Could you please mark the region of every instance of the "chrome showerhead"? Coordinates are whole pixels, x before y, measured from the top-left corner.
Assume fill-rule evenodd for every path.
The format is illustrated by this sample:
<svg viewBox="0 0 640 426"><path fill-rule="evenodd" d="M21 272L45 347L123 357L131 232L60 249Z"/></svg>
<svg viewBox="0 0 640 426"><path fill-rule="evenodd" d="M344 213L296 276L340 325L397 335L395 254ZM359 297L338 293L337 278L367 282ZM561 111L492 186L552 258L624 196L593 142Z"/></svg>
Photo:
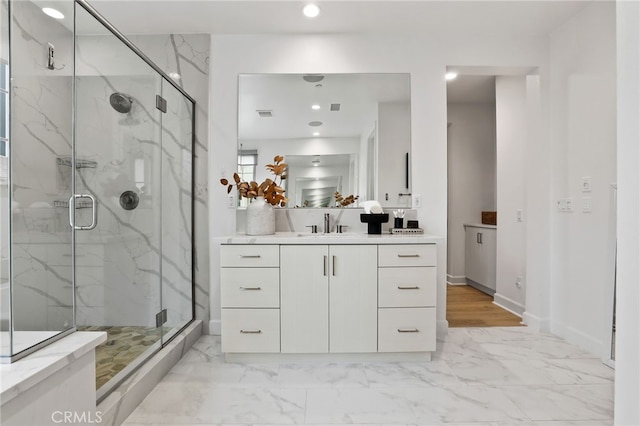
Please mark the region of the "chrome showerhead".
<svg viewBox="0 0 640 426"><path fill-rule="evenodd" d="M117 112L122 113L126 113L130 112L133 103L133 99L126 95L118 92L111 94L109 100L111 105Z"/></svg>

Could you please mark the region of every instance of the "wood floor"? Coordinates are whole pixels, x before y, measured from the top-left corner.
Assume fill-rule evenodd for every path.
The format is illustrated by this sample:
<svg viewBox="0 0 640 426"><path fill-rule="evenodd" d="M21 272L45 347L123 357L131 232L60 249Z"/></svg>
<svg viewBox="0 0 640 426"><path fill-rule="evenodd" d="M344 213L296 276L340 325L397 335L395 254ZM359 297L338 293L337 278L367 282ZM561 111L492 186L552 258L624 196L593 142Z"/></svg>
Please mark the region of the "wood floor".
<svg viewBox="0 0 640 426"><path fill-rule="evenodd" d="M450 327L481 327L504 326L521 326L521 318L495 305L492 297L472 287L465 285L447 285L447 310L446 317Z"/></svg>

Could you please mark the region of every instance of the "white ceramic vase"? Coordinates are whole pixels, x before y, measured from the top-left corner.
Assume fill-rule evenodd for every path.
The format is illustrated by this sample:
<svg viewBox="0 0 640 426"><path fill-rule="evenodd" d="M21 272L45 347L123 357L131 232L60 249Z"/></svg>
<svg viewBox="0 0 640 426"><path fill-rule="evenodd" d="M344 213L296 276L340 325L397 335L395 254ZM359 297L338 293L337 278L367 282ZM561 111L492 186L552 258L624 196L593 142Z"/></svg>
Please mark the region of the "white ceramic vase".
<svg viewBox="0 0 640 426"><path fill-rule="evenodd" d="M263 197L256 197L251 201L246 210L246 235L270 235L275 234L275 213L272 205L266 202Z"/></svg>

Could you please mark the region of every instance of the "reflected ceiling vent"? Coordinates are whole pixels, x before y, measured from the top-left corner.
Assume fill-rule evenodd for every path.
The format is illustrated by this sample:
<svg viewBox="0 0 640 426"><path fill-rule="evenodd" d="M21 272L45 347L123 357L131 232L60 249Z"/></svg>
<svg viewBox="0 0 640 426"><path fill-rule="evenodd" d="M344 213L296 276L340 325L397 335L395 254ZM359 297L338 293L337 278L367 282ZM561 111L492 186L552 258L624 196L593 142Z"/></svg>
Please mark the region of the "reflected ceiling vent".
<svg viewBox="0 0 640 426"><path fill-rule="evenodd" d="M341 105L342 104L331 104L330 109L330 111L340 111Z"/></svg>
<svg viewBox="0 0 640 426"><path fill-rule="evenodd" d="M272 111L273 110L257 110L258 115L262 118L270 118L273 116Z"/></svg>
<svg viewBox="0 0 640 426"><path fill-rule="evenodd" d="M308 125L312 127L318 127L323 125L323 122L319 121L313 121L308 123Z"/></svg>
<svg viewBox="0 0 640 426"><path fill-rule="evenodd" d="M317 83L323 80L325 77L324 75L312 74L306 74L308 75L303 75L303 80L310 83Z"/></svg>

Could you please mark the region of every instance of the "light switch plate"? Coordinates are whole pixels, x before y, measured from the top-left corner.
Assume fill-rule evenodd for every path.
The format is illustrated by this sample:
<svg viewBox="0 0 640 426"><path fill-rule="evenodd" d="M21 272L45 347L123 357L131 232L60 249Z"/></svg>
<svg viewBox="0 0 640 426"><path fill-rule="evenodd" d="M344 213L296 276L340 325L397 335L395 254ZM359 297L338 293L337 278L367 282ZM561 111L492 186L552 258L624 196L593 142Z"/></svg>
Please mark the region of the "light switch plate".
<svg viewBox="0 0 640 426"><path fill-rule="evenodd" d="M582 192L591 192L591 177L589 176L586 176L582 177Z"/></svg>
<svg viewBox="0 0 640 426"><path fill-rule="evenodd" d="M412 207L415 208L421 208L422 206L421 195L419 194L413 194L412 197Z"/></svg>

